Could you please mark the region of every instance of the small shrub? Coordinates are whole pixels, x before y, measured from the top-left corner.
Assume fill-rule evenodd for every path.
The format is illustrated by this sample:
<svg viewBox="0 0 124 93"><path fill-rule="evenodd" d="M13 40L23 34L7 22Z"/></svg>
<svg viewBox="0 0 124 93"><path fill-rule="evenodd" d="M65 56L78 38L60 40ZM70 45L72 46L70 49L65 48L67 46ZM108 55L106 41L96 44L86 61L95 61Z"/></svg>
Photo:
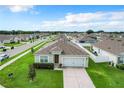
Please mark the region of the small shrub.
<svg viewBox="0 0 124 93"><path fill-rule="evenodd" d="M32 82L36 76L36 74L35 69L33 65L29 65L29 71L28 76L30 80L31 78Z"/></svg>
<svg viewBox="0 0 124 93"><path fill-rule="evenodd" d="M112 66L114 66L114 63L112 63Z"/></svg>
<svg viewBox="0 0 124 93"><path fill-rule="evenodd" d="M8 50L4 48L3 51L4 52Z"/></svg>
<svg viewBox="0 0 124 93"><path fill-rule="evenodd" d="M35 63L33 64L36 69L52 69L53 71L54 67L54 64L52 63Z"/></svg>
<svg viewBox="0 0 124 93"><path fill-rule="evenodd" d="M111 65L111 62L108 62L109 65Z"/></svg>
<svg viewBox="0 0 124 93"><path fill-rule="evenodd" d="M59 64L59 67L62 68L62 64Z"/></svg>
<svg viewBox="0 0 124 93"><path fill-rule="evenodd" d="M119 69L124 70L124 64L118 64L115 66Z"/></svg>
<svg viewBox="0 0 124 93"><path fill-rule="evenodd" d="M14 49L14 46L12 46L11 49Z"/></svg>

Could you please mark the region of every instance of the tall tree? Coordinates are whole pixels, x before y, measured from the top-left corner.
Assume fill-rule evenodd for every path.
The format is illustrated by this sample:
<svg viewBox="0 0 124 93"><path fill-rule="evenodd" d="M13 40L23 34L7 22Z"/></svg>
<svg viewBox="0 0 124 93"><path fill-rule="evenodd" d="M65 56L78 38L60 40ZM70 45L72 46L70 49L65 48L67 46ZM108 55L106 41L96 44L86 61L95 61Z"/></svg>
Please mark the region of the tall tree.
<svg viewBox="0 0 124 93"><path fill-rule="evenodd" d="M94 33L94 31L90 29L91 30L87 30L86 33L89 34Z"/></svg>

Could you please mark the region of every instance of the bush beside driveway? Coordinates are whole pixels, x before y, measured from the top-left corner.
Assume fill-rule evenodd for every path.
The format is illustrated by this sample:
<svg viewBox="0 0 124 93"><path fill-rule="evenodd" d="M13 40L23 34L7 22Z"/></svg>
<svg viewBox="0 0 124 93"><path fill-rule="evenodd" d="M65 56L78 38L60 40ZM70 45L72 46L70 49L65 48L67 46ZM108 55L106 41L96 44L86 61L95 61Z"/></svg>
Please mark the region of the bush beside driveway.
<svg viewBox="0 0 124 93"><path fill-rule="evenodd" d="M108 63L98 63L92 62L94 61L90 59L89 62L89 66L86 70L92 80L94 84L97 88L123 88L124 86L124 79L123 81L124 75L124 70L121 70L114 67L109 66Z"/></svg>

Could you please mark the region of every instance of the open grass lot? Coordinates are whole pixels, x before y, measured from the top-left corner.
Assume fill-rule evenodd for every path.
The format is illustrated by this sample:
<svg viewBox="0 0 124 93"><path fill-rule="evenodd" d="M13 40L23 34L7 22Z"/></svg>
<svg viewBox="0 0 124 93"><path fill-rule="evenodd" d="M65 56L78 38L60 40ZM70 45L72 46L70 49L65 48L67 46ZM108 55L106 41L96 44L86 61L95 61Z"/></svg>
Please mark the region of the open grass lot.
<svg viewBox="0 0 124 93"><path fill-rule="evenodd" d="M106 63L96 63L98 64L94 63L90 58L89 63L89 67L86 69L92 80L95 86L99 88L120 88L124 87L124 79L123 81L124 77L124 71L122 70L116 69L118 68L111 67Z"/></svg>
<svg viewBox="0 0 124 93"><path fill-rule="evenodd" d="M14 47L20 46L26 44L24 43L5 43L4 46L9 46L7 47L16 46Z"/></svg>
<svg viewBox="0 0 124 93"><path fill-rule="evenodd" d="M34 55L32 53L28 53L28 54L24 56L18 60L14 63L7 67L1 71L0 72L0 84L4 86L5 87L23 88L37 88L35 87L40 88L62 88L63 86L63 73L62 71L46 70L36 70L36 78L34 82L29 82L29 79L27 78L28 76L29 64L33 63L34 61ZM11 72L15 73L14 74L14 78L12 80L8 78L7 74ZM34 50L36 51L41 47L45 45L44 43L43 45L42 45L36 49Z"/></svg>

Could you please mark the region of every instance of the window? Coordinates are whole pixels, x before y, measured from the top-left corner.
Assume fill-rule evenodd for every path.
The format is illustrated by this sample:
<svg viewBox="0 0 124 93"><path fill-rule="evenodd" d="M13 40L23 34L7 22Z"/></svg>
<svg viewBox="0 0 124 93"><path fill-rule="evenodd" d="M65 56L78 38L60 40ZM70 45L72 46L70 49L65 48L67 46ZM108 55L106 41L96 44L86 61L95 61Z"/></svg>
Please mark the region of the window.
<svg viewBox="0 0 124 93"><path fill-rule="evenodd" d="M118 59L118 63L120 63L124 64L124 57L119 57Z"/></svg>
<svg viewBox="0 0 124 93"><path fill-rule="evenodd" d="M41 56L40 58L40 62L45 63L49 62L48 61L48 56Z"/></svg>

